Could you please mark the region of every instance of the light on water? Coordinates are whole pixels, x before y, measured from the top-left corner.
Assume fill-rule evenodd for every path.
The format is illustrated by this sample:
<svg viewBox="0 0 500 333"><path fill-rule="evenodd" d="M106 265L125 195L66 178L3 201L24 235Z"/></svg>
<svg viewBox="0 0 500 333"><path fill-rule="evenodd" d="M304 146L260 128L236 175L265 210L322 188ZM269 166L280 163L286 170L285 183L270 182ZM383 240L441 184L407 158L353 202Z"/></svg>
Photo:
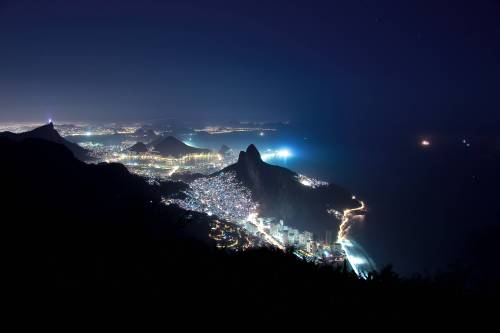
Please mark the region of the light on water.
<svg viewBox="0 0 500 333"><path fill-rule="evenodd" d="M262 160L267 161L269 161L275 159L281 159L285 160L293 156L292 151L287 148L282 148L284 149L274 150L276 151L271 150L267 150L266 152L261 155Z"/></svg>

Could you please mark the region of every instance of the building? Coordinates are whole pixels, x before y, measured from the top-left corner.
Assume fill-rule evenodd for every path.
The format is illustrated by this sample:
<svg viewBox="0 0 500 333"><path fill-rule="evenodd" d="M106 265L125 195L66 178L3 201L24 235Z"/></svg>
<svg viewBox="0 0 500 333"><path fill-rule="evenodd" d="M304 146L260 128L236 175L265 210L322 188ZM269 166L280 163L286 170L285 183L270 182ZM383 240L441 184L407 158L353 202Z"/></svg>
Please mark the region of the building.
<svg viewBox="0 0 500 333"><path fill-rule="evenodd" d="M334 260L334 261L338 262L342 262L345 260L346 256L346 254L342 247L343 246L339 243L334 243L332 246L332 252Z"/></svg>
<svg viewBox="0 0 500 333"><path fill-rule="evenodd" d="M308 240L306 244L306 251L312 254L316 253L317 249L316 242L312 241L313 240Z"/></svg>
<svg viewBox="0 0 500 333"><path fill-rule="evenodd" d="M335 237L335 233L331 230L327 230L325 233L325 243L330 245L334 243L336 239L333 237Z"/></svg>

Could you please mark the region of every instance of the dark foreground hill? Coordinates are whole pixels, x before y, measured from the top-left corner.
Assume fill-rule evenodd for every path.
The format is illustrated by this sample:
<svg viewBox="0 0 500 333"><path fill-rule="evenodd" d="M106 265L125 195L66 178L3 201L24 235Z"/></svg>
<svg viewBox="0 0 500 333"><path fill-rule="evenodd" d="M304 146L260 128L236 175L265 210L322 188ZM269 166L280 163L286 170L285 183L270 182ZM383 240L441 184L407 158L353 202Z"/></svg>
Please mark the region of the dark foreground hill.
<svg viewBox="0 0 500 333"><path fill-rule="evenodd" d="M260 203L261 215L273 216L285 220L286 224L294 226L303 230L308 230L322 236L326 230L336 229L337 225L335 220L327 213L327 209L332 208L342 211L347 208L352 208L360 205L359 201L352 199L352 194L345 189L334 184L313 188L302 185L297 179L297 173L285 168L265 163L261 158L260 154L254 145L249 145L246 151L241 151L237 163L229 166L221 171L226 172L235 172L239 180L252 191L253 198Z"/></svg>
<svg viewBox="0 0 500 333"><path fill-rule="evenodd" d="M61 137L59 133L55 130L52 122L34 129L30 131L17 134L10 132L0 132L0 138L6 138L15 141L22 141L28 139L41 139L63 145L67 148L73 153L75 157L83 161L88 160L89 158L89 151L85 149L74 143L68 141Z"/></svg>
<svg viewBox="0 0 500 333"><path fill-rule="evenodd" d="M224 316L235 312L247 315L256 309L272 316L277 313L288 316L299 311L301 316L318 315L331 315L340 320L352 314L358 318L383 318L385 323L406 315L420 319L443 318L443 311L467 312L472 306L481 307L494 297L493 293L483 296L467 295L452 276L436 281L421 279L400 279L389 270L384 270L364 281L343 270L317 266L300 261L293 255L267 249L231 254L217 250L207 239L208 217L161 204L161 194L165 189L148 185L142 178L131 174L120 164L88 165L77 160L65 146L42 140L14 141L0 138L0 156L4 157L0 166L2 229L4 291L1 299L12 309L19 309L25 320L32 317L30 311L40 313L46 312L60 320L63 316L61 311L84 314L90 309L110 312L159 310L163 319L181 312L193 319L202 313Z"/></svg>
<svg viewBox="0 0 500 333"><path fill-rule="evenodd" d="M164 156L181 157L187 155L194 154L209 153L211 150L207 149L198 148L187 145L173 136L166 136L168 137L161 138L151 143L154 150Z"/></svg>

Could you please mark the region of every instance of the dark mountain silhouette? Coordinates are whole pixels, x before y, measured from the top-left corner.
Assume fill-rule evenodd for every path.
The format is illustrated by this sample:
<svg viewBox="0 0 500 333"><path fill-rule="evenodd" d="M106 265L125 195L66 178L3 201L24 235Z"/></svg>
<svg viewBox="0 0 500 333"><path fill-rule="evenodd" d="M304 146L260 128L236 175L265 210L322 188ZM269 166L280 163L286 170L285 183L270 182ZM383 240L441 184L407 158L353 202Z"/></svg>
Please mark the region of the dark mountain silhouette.
<svg viewBox="0 0 500 333"><path fill-rule="evenodd" d="M138 142L126 150L134 152L137 153L144 153L148 151L148 149L146 145L142 142Z"/></svg>
<svg viewBox="0 0 500 333"><path fill-rule="evenodd" d="M208 149L197 148L187 145L173 136L168 136L158 140L152 144L154 150L164 156L168 156L179 157L192 154L207 153L211 151Z"/></svg>
<svg viewBox="0 0 500 333"><path fill-rule="evenodd" d="M186 198L184 191L186 191L189 187L187 184L182 181L163 180L165 181L159 181L159 187L161 195L166 198L177 198L182 199Z"/></svg>
<svg viewBox="0 0 500 333"><path fill-rule="evenodd" d="M61 137L59 133L55 129L52 122L34 129L30 131L16 134L11 132L0 132L0 138L7 138L14 141L22 141L28 139L41 139L56 143L61 144L68 148L74 155L76 157L81 160L87 160L90 158L89 151L85 149L74 143L68 141Z"/></svg>
<svg viewBox="0 0 500 333"><path fill-rule="evenodd" d="M352 195L346 190L334 184L314 189L303 185L297 180L297 174L289 169L269 164L263 161L257 148L253 144L248 146L247 151L240 151L238 162L225 168L221 172L235 172L239 180L252 191L253 198L259 202L262 215L273 216L285 220L285 223L304 230L309 230L318 235L322 236L326 230L336 229L335 220L325 211L329 208L340 210L360 206L359 202L352 199Z"/></svg>
<svg viewBox="0 0 500 333"><path fill-rule="evenodd" d="M352 314L364 318L372 316L389 320L416 316L418 320L434 315L443 320L443 310L463 311L470 317L470 309L497 309L488 305L498 297L498 288L484 293L474 293L461 287L461 273L454 273L431 280L420 278L402 279L388 268L372 275L366 280L359 279L345 269L334 270L298 260L293 254L269 249L251 250L233 254L216 249L207 238L210 218L204 215L165 205L161 202L161 196L182 184L148 185L141 177L130 174L121 164L86 164L76 159L65 146L44 140L34 139L15 141L3 138L0 142L0 156L9 156L0 162L0 201L2 205L2 243L3 247L2 276L6 288L1 299L11 307L22 309L22 316L47 313L60 314L80 312L87 317L89 309L104 311L107 317L112 311L123 315L123 310L133 310L135 316L143 309L160 311L162 316L188 312L190 316L212 312L218 315L231 312L228 302L232 304L237 300L237 311L251 311L263 304L277 313L288 315L299 305L306 305L301 308L301 315L331 315L332 308L340 319ZM251 148L243 159L254 164L255 152ZM278 170L271 173L290 175L290 171Z"/></svg>
<svg viewBox="0 0 500 333"><path fill-rule="evenodd" d="M143 178L129 173L123 165L114 163L88 164L76 159L66 147L42 139L29 139L18 141L0 138L0 154L10 157L0 162L0 172L2 212L2 226L3 244L11 249L7 266L12 281L20 285L29 284L29 292L43 292L48 285L60 289L61 295L69 288L75 290L81 288L83 294L89 288L95 292L109 283L124 286L134 281L138 287L148 273L157 264L148 264L154 257L155 248L160 244L164 244L164 251L210 253L213 243L207 238L209 225L201 214L185 211L174 206L165 206L161 201L162 194L174 191L170 184L155 186L148 185ZM163 266L160 270L164 271L169 266ZM147 270L143 265L151 265Z"/></svg>

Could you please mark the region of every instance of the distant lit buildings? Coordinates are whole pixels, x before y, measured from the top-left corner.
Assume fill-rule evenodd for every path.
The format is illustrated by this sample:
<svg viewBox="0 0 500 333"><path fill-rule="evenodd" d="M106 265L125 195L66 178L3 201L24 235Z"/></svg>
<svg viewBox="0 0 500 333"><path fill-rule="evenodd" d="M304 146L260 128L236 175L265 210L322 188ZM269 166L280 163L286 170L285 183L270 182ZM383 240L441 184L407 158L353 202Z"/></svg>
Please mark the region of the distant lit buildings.
<svg viewBox="0 0 500 333"><path fill-rule="evenodd" d="M302 185L313 188L317 188L323 186L327 186L330 184L327 182L323 181L312 178L313 177L308 177L304 175L300 174L298 174L297 177L297 179Z"/></svg>
<svg viewBox="0 0 500 333"><path fill-rule="evenodd" d="M214 176L199 178L190 183L190 189L186 192L187 198L170 200L170 204L176 204L185 209L207 213L211 216L216 216L221 219L241 228L264 244L275 246L282 249L287 248L293 248L296 255L305 260L335 265L345 260L345 254L339 245L334 242L336 234L332 231L327 231L326 240L315 240L313 234L308 231L301 231L285 224L285 222L271 217L258 217L258 204L252 200L251 192L237 180L235 174L222 172ZM216 238L221 241L226 239ZM251 243L255 245L255 240Z"/></svg>
<svg viewBox="0 0 500 333"><path fill-rule="evenodd" d="M258 205L252 200L250 191L239 183L233 173L224 173L222 172L215 176L199 178L190 183L190 188L187 192L187 198L184 200L178 200L174 202L181 207L190 210L205 212L209 212L223 219L236 224L242 224L250 214L256 213Z"/></svg>

